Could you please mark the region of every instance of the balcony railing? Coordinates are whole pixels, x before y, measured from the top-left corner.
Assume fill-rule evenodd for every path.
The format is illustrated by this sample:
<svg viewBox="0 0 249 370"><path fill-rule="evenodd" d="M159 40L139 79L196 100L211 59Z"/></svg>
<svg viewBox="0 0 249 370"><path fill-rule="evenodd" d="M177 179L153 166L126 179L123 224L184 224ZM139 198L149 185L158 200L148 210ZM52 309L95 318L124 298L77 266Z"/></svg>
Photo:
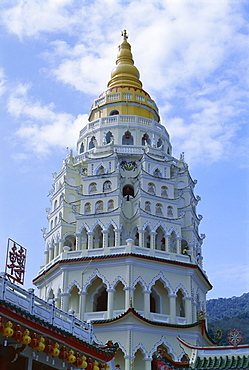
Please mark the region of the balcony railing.
<svg viewBox="0 0 249 370"><path fill-rule="evenodd" d="M54 302L51 304L41 299L34 294L34 289L26 290L14 284L7 280L4 273L0 273L0 300L5 301L19 307L21 309L36 317L40 320L44 320L44 321L70 333L78 338L88 342L88 343L92 343L92 325L88 323L82 321L78 319L73 315L71 315L55 307Z"/></svg>

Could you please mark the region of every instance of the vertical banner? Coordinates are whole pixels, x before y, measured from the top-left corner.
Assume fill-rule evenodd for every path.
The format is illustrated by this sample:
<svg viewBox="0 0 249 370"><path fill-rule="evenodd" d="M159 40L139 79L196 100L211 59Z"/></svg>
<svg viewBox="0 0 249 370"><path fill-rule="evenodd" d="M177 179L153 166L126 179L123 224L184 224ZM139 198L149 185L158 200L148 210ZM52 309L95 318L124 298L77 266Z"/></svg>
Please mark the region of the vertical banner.
<svg viewBox="0 0 249 370"><path fill-rule="evenodd" d="M19 244L13 240L9 238L8 240L7 249L6 260L5 273L11 282L17 282L23 285L24 283L25 266L26 260L26 249Z"/></svg>

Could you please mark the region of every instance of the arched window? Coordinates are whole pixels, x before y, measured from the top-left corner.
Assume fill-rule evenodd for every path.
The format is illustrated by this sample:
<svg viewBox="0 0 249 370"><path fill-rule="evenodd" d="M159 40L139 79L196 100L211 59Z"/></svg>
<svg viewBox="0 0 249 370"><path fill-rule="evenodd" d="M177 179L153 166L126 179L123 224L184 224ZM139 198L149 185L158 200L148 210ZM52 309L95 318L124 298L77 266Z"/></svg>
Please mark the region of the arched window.
<svg viewBox="0 0 249 370"><path fill-rule="evenodd" d="M133 136L132 136L130 131L126 131L122 138L122 145L133 145Z"/></svg>
<svg viewBox="0 0 249 370"><path fill-rule="evenodd" d="M125 310L125 292L124 288L125 288L121 281L120 280L116 286L115 285L114 300L113 309L116 310Z"/></svg>
<svg viewBox="0 0 249 370"><path fill-rule="evenodd" d="M156 215L163 215L163 209L162 204L158 203L156 205L156 210L155 211Z"/></svg>
<svg viewBox="0 0 249 370"><path fill-rule="evenodd" d="M77 315L79 312L79 290L76 285L71 289L70 293L69 302L69 310L73 310Z"/></svg>
<svg viewBox="0 0 249 370"><path fill-rule="evenodd" d="M161 147L162 145L162 141L160 137L157 142L157 148Z"/></svg>
<svg viewBox="0 0 249 370"><path fill-rule="evenodd" d="M167 216L169 217L173 217L173 207L172 206L168 206L167 209Z"/></svg>
<svg viewBox="0 0 249 370"><path fill-rule="evenodd" d="M155 185L152 183L148 183L148 193L155 195Z"/></svg>
<svg viewBox="0 0 249 370"><path fill-rule="evenodd" d="M84 151L84 145L82 141L80 148L80 153L83 153Z"/></svg>
<svg viewBox="0 0 249 370"><path fill-rule="evenodd" d="M148 226L145 228L144 239L144 245L146 248L150 248L150 230Z"/></svg>
<svg viewBox="0 0 249 370"><path fill-rule="evenodd" d="M127 199L128 201L130 196L133 197L134 197L134 187L132 185L128 184L126 184L123 188L123 194L124 198L126 195Z"/></svg>
<svg viewBox="0 0 249 370"><path fill-rule="evenodd" d="M169 314L170 312L170 304L169 300L168 291L165 287L163 282L161 280L157 280L151 290L150 300L151 304L150 308L151 312L162 314Z"/></svg>
<svg viewBox="0 0 249 370"><path fill-rule="evenodd" d="M90 184L89 187L89 194L94 193L98 192L97 191L97 184L94 182Z"/></svg>
<svg viewBox="0 0 249 370"><path fill-rule="evenodd" d="M142 311L144 308L144 298L143 289L140 283L141 282L138 282L135 287L134 294L134 307L136 310L137 311Z"/></svg>
<svg viewBox="0 0 249 370"><path fill-rule="evenodd" d="M114 210L114 201L113 200L109 200L107 206L108 211L112 210L113 208Z"/></svg>
<svg viewBox="0 0 249 370"><path fill-rule="evenodd" d="M151 143L151 141L148 134L146 132L142 137L142 145L144 146L146 144L150 145Z"/></svg>
<svg viewBox="0 0 249 370"><path fill-rule="evenodd" d="M161 189L161 196L167 198L168 196L168 190L167 186L162 186Z"/></svg>
<svg viewBox="0 0 249 370"><path fill-rule="evenodd" d="M106 289L106 288L103 283L103 285L100 286L98 290L95 294L94 297L93 306L93 310L94 312L103 311L107 311L107 301L108 295Z"/></svg>
<svg viewBox="0 0 249 370"><path fill-rule="evenodd" d="M115 234L113 225L110 225L108 229L108 247L112 247L115 246Z"/></svg>
<svg viewBox="0 0 249 370"><path fill-rule="evenodd" d="M153 173L154 176L157 177L162 177L162 175L161 171L157 168L156 168Z"/></svg>
<svg viewBox="0 0 249 370"><path fill-rule="evenodd" d="M95 205L95 212L98 213L102 213L103 211L103 201L97 201Z"/></svg>
<svg viewBox="0 0 249 370"><path fill-rule="evenodd" d="M57 200L55 200L54 205L54 211L57 207Z"/></svg>
<svg viewBox="0 0 249 370"><path fill-rule="evenodd" d="M119 111L117 110L113 110L110 112L110 116L115 115L119 115Z"/></svg>
<svg viewBox="0 0 249 370"><path fill-rule="evenodd" d="M156 231L155 240L155 249L159 250L164 251L166 250L166 246L165 235L164 231L161 226L159 226Z"/></svg>
<svg viewBox="0 0 249 370"><path fill-rule="evenodd" d="M92 137L89 143L89 149L90 149L94 148L96 143L96 139L95 136L92 136Z"/></svg>
<svg viewBox="0 0 249 370"><path fill-rule="evenodd" d="M93 235L93 248L103 248L103 239L102 228L98 225L94 228Z"/></svg>
<svg viewBox="0 0 249 370"><path fill-rule="evenodd" d="M184 297L181 290L180 289L177 293L176 302L176 316L181 317L185 317L185 304Z"/></svg>
<svg viewBox="0 0 249 370"><path fill-rule="evenodd" d="M181 242L181 253L183 254L187 254L188 246L188 244L186 240L182 239Z"/></svg>
<svg viewBox="0 0 249 370"><path fill-rule="evenodd" d="M51 220L50 225L50 230L54 229L53 228L53 220Z"/></svg>
<svg viewBox="0 0 249 370"><path fill-rule="evenodd" d="M173 253L177 253L177 240L175 232L173 231L171 234L169 241L169 251Z"/></svg>
<svg viewBox="0 0 249 370"><path fill-rule="evenodd" d="M152 289L150 296L150 312L155 313L160 313L160 297L157 292L155 288L153 286Z"/></svg>
<svg viewBox="0 0 249 370"><path fill-rule="evenodd" d="M91 206L90 202L87 202L84 207L84 213L86 214L90 214L91 212Z"/></svg>
<svg viewBox="0 0 249 370"><path fill-rule="evenodd" d="M105 139L106 137L106 142L107 144L110 143L113 138L113 136L112 132L108 131L106 134Z"/></svg>
<svg viewBox="0 0 249 370"><path fill-rule="evenodd" d="M104 182L103 187L103 192L107 192L112 190L112 185L111 181L108 180Z"/></svg>
<svg viewBox="0 0 249 370"><path fill-rule="evenodd" d="M148 201L146 201L145 204L145 211L150 212L151 212L151 203Z"/></svg>
<svg viewBox="0 0 249 370"><path fill-rule="evenodd" d="M106 171L104 166L102 165L97 169L96 174L99 175L105 174Z"/></svg>

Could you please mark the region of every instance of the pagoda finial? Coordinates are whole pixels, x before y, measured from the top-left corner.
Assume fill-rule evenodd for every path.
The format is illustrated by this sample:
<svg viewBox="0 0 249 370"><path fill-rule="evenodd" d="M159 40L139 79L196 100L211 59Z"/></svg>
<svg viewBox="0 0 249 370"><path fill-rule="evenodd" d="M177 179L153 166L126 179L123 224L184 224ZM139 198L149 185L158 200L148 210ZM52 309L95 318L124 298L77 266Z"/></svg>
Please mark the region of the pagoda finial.
<svg viewBox="0 0 249 370"><path fill-rule="evenodd" d="M132 86L142 88L142 83L139 78L139 73L138 69L134 65L134 63L131 51L131 45L127 42L128 37L126 29L121 34L123 37L123 42L119 45L119 49L116 62L116 67L112 71L111 75L111 79L108 83L107 87L122 86L120 85Z"/></svg>
<svg viewBox="0 0 249 370"><path fill-rule="evenodd" d="M123 40L126 41L127 41L128 37L127 32L125 29L124 31L122 31L121 35L123 36Z"/></svg>

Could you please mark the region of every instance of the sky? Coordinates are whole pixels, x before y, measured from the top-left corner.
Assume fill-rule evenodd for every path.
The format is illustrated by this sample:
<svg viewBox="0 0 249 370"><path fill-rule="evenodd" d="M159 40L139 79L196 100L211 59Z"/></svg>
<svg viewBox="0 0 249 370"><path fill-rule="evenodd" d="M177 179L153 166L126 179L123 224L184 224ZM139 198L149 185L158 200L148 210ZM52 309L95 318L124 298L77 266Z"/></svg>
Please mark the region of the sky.
<svg viewBox="0 0 249 370"><path fill-rule="evenodd" d="M70 147L75 151L79 132L86 124L92 102L105 90L115 64L118 46L122 42L121 30L127 30L135 64L139 71L143 87L156 102L160 110L161 122L170 134L174 155L177 159L183 151L193 179L198 180L194 193L202 198L196 212L203 215L199 232L206 235L203 245L204 266L213 288L206 298L239 296L249 290L248 200L249 134L248 126L249 116L249 36L249 6L247 0L79 0L1 0L0 7L0 191L0 271L4 271L7 239L11 238L28 249L25 282L25 288L32 287L32 282L44 260L44 244L41 229L47 227L46 208L50 206L48 194L53 182L52 173L59 171Z"/></svg>

